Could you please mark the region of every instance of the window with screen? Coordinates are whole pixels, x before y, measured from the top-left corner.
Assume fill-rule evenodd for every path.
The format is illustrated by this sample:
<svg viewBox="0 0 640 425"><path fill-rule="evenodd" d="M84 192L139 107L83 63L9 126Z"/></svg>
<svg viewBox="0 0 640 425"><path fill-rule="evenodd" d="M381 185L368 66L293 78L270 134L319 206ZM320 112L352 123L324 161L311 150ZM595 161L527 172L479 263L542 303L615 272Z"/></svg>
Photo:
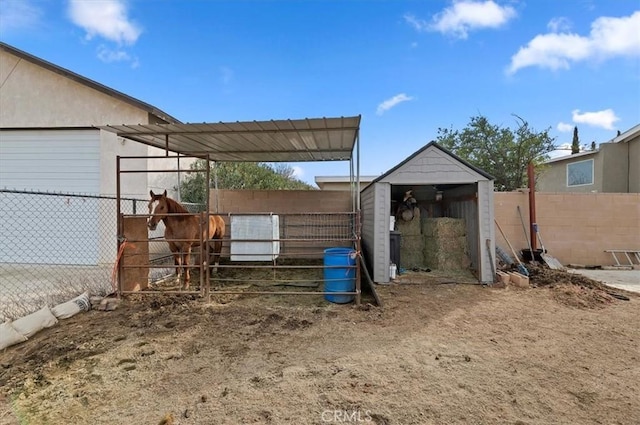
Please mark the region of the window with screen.
<svg viewBox="0 0 640 425"><path fill-rule="evenodd" d="M594 162L592 158L589 160L580 161L567 164L567 186L573 186L592 185L594 182L594 171L593 166Z"/></svg>

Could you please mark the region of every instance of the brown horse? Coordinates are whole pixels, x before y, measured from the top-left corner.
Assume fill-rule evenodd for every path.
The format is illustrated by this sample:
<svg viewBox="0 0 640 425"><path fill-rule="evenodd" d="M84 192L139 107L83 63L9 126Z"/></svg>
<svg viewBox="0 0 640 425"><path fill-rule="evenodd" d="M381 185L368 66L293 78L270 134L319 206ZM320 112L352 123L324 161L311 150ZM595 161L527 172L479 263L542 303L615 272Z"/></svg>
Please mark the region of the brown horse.
<svg viewBox="0 0 640 425"><path fill-rule="evenodd" d="M210 214L207 228L202 230L202 235L200 235L201 221L206 213L191 215L178 215L190 213L181 204L167 196L166 189L163 194L159 195L150 192L148 228L151 230L155 230L159 222L163 221L165 228L164 236L168 243L174 257L178 282L180 281L183 268L185 276L185 289L189 289L190 279L190 258L192 247L200 245L200 240L213 240L213 248L209 255L209 264L211 264L211 254L213 254L214 272L217 272L222 244L222 239L225 234L225 223L221 216Z"/></svg>

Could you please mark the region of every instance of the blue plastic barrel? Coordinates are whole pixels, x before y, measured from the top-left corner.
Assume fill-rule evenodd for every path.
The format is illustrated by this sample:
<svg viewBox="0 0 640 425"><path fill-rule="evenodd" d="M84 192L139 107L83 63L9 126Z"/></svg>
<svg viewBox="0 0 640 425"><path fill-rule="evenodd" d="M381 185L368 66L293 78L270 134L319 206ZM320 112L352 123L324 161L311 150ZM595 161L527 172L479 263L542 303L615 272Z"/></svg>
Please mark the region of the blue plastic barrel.
<svg viewBox="0 0 640 425"><path fill-rule="evenodd" d="M355 271L356 257L355 250L348 248L337 247L324 250L324 292L355 292L355 283L356 269ZM348 303L354 300L354 295L338 295L326 294L325 299L334 303Z"/></svg>

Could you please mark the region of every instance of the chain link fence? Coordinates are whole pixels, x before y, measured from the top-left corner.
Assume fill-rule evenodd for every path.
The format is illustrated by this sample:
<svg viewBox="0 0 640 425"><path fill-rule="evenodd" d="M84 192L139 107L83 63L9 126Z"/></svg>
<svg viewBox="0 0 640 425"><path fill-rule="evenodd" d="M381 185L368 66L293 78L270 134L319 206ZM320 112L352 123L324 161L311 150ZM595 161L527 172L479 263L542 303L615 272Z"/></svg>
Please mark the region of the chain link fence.
<svg viewBox="0 0 640 425"><path fill-rule="evenodd" d="M0 320L14 319L38 310L45 304L52 306L68 300L85 291L93 295L105 295L114 291L112 275L117 251L117 199L112 197L0 189ZM147 214L147 200L133 199L121 199L121 211L126 214Z"/></svg>

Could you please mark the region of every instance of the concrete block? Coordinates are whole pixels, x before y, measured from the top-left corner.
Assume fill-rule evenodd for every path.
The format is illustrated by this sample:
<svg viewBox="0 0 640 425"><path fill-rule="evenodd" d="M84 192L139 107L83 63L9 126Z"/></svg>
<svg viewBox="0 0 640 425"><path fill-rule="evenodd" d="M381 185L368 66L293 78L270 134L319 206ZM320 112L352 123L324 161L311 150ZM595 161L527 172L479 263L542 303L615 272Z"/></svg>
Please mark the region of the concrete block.
<svg viewBox="0 0 640 425"><path fill-rule="evenodd" d="M508 285L510 282L510 274L501 271L497 271L496 273L498 278L498 281L505 285Z"/></svg>
<svg viewBox="0 0 640 425"><path fill-rule="evenodd" d="M100 303L97 308L97 310L104 311L112 311L116 309L119 305L121 301L119 299L113 298L104 298Z"/></svg>
<svg viewBox="0 0 640 425"><path fill-rule="evenodd" d="M520 288L528 288L529 286L529 278L526 276L516 272L509 272L510 278L510 282L511 286L517 287Z"/></svg>

